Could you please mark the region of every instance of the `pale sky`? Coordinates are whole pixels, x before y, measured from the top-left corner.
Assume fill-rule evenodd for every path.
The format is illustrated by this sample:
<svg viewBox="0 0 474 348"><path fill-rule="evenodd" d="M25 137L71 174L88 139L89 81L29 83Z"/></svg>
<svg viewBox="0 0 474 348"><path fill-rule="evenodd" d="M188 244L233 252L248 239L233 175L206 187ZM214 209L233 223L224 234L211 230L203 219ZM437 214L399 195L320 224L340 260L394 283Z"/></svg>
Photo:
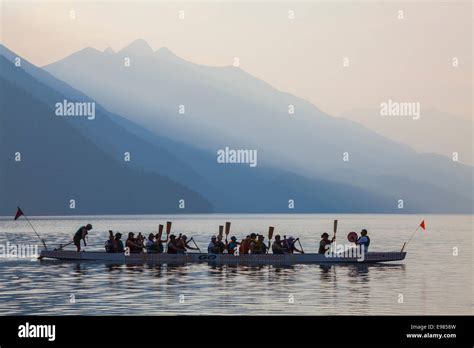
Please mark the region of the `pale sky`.
<svg viewBox="0 0 474 348"><path fill-rule="evenodd" d="M38 66L49 64L87 46L102 50L109 46L117 51L139 37L144 39L155 49L165 46L179 56L195 63L216 66L232 65L234 57L239 57L242 69L282 90L306 99L328 113L336 116L349 110L360 108L378 108L381 102L388 100L421 102L422 108L439 110L466 119L472 119L472 4L468 2L460 3L362 2L279 2L275 3L261 2L227 3L211 2L186 3L121 1L95 2L48 2L2 1L1 30L1 41L9 48ZM457 69L452 66L453 56L460 60ZM343 57L349 58L349 67L343 68ZM75 10L76 19L70 19L70 10ZM295 19L289 19L289 10L294 10ZM179 19L179 10L184 10L184 19ZM403 11L404 19L398 19L399 10Z"/></svg>

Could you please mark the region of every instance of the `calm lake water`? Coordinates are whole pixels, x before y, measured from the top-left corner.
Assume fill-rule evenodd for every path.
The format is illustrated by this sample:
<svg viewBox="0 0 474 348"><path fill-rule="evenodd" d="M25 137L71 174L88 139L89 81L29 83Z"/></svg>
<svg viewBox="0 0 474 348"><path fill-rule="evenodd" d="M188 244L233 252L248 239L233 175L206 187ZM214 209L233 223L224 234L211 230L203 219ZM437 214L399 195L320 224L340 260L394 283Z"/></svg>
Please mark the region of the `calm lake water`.
<svg viewBox="0 0 474 348"><path fill-rule="evenodd" d="M51 247L68 242L79 226L91 222L94 227L85 250L102 250L109 229L123 233L140 231L146 235L151 231L156 232L158 224L173 221L173 232L193 236L202 249L206 249L210 235L216 234L219 224L232 221L231 234L239 239L250 232L267 233L269 225L275 226L275 234L300 236L305 252L316 252L320 234L326 230L332 235L332 220L338 218L338 241L345 241L347 233L367 228L371 236L371 251L398 251L422 220L426 220L427 231L419 230L407 248L408 254L404 261L390 264L343 266L296 265L289 267L259 266L212 266L205 263L179 266L113 265L92 262L86 263L0 259L0 315L171 315L182 314L215 315L309 315L380 314L387 315L420 314L473 314L473 232L471 215L217 215L50 217L37 217L29 219ZM1 217L0 222L0 243L37 243L36 236L23 218L15 222L11 217ZM404 303L398 303L402 295Z"/></svg>

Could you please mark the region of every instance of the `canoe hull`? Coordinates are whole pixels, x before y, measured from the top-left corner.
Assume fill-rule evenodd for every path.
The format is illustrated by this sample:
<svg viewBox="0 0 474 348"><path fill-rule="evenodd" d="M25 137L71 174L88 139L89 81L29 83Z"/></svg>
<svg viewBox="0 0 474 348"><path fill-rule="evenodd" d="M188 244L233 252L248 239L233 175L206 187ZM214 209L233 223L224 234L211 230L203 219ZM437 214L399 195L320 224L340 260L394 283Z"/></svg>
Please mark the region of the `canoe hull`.
<svg viewBox="0 0 474 348"><path fill-rule="evenodd" d="M364 258L346 257L336 256L328 257L323 254L298 254L278 255L272 254L258 255L254 254L244 255L236 255L222 254L216 255L204 253L193 253L173 255L174 254L148 254L146 253L126 255L122 253L90 252L62 251L43 250L40 255L40 259L49 259L79 261L90 261L111 263L126 264L131 263L138 264L142 263L153 264L175 264L198 263L234 264L273 265L313 264L334 263L374 263L381 262L400 261L405 259L406 252L369 252L364 255Z"/></svg>

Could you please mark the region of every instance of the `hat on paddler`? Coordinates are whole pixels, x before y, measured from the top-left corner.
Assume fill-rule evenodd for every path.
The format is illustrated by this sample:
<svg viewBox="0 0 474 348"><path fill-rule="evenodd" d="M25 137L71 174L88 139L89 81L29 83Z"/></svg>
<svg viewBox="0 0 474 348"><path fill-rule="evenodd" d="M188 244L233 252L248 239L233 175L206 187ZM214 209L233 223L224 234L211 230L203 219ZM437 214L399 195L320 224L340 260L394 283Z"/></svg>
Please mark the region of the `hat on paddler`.
<svg viewBox="0 0 474 348"><path fill-rule="evenodd" d="M328 237L329 237L329 234L325 232L321 235L321 238Z"/></svg>

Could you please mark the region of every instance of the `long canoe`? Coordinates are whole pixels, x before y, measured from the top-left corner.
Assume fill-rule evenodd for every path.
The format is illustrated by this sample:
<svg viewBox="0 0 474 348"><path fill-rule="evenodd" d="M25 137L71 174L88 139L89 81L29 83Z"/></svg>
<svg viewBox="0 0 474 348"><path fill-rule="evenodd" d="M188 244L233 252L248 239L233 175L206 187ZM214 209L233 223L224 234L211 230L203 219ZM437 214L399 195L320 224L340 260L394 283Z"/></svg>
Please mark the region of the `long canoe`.
<svg viewBox="0 0 474 348"><path fill-rule="evenodd" d="M124 253L89 252L82 252L59 250L42 250L39 259L45 259L67 260L76 261L91 261L122 264L127 263L170 264L201 263L233 264L274 265L311 264L336 263L373 263L405 260L406 252L369 252L365 254L363 258L351 257L345 257L344 255L328 257L323 254L308 253L306 254L287 254L283 255L273 254L254 254L240 255L196 253L178 254L155 254L145 253L125 255Z"/></svg>

